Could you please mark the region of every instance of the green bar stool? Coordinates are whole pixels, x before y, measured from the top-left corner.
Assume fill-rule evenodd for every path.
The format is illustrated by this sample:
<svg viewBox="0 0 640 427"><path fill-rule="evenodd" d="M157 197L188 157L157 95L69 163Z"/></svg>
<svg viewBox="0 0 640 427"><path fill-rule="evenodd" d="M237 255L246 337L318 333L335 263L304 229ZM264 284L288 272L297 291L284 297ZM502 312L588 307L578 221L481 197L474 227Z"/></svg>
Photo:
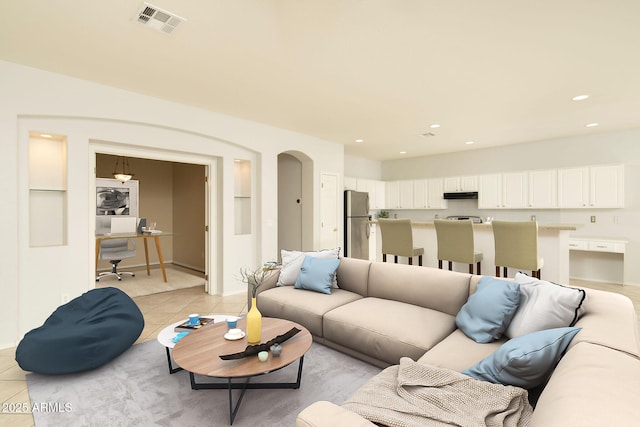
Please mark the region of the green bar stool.
<svg viewBox="0 0 640 427"><path fill-rule="evenodd" d="M387 254L394 255L394 262L398 263L398 256L408 257L408 263L412 266L412 260L414 256L418 256L419 266L422 266L422 257L424 253L424 248L418 248L413 246L413 238L411 222L409 219L385 219L379 218L378 223L381 232L383 261L385 263Z"/></svg>
<svg viewBox="0 0 640 427"><path fill-rule="evenodd" d="M500 267L503 267L503 276L507 278L507 268L509 267L521 270L530 270L533 276L540 279L540 272L543 265L543 259L538 256L538 225L536 221L501 221L493 220L492 225L494 238L495 250L496 277L500 277Z"/></svg>
<svg viewBox="0 0 640 427"><path fill-rule="evenodd" d="M438 252L437 256L438 260L438 268L442 269L443 260L448 261L448 269L452 271L452 263L457 262L464 263L469 265L469 273L473 275L474 264L478 265L476 274L481 275L481 262L483 258L483 253L474 251L474 235L473 224L471 220L457 220L435 219L434 223L436 231Z"/></svg>

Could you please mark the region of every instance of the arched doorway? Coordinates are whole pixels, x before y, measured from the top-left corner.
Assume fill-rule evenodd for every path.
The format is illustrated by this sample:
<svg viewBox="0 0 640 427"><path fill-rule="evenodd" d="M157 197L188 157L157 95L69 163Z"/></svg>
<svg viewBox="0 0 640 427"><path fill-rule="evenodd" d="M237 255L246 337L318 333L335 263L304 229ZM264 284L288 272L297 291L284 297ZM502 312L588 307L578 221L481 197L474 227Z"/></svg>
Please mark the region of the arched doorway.
<svg viewBox="0 0 640 427"><path fill-rule="evenodd" d="M313 175L312 160L304 153L293 151L278 154L278 255L282 249L291 250L313 250Z"/></svg>

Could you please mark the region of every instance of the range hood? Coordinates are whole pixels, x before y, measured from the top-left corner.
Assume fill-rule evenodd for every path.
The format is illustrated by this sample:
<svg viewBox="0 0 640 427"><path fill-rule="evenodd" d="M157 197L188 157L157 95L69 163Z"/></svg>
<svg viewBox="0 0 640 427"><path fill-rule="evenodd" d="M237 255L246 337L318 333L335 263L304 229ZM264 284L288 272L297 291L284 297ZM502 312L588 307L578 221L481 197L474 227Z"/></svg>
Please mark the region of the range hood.
<svg viewBox="0 0 640 427"><path fill-rule="evenodd" d="M443 194L443 198L447 200L462 199L478 199L478 192L446 192Z"/></svg>

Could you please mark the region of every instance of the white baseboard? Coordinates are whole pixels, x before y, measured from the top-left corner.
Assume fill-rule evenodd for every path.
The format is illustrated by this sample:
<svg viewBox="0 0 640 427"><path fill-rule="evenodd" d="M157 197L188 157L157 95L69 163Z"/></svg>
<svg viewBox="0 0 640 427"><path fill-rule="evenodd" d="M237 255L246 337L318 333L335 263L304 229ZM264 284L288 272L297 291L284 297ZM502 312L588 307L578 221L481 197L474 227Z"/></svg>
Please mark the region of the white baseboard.
<svg viewBox="0 0 640 427"><path fill-rule="evenodd" d="M587 278L571 276L570 279L571 280L573 279L596 283L611 284L613 284L623 286L640 286L640 283L626 282L617 282L606 280L598 280L591 278Z"/></svg>
<svg viewBox="0 0 640 427"><path fill-rule="evenodd" d="M201 267L193 266L185 263L177 262L174 261L173 264L174 265L189 269L204 274L205 272Z"/></svg>

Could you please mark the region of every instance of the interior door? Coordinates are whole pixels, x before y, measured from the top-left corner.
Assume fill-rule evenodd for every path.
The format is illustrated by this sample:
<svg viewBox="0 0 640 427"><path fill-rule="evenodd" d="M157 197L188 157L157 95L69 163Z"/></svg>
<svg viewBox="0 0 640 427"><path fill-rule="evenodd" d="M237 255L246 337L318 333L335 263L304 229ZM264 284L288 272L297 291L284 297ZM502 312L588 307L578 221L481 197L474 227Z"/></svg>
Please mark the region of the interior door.
<svg viewBox="0 0 640 427"><path fill-rule="evenodd" d="M338 175L329 173L321 173L320 208L321 216L320 245L321 249L331 249L339 246L338 237L339 212L338 203Z"/></svg>

